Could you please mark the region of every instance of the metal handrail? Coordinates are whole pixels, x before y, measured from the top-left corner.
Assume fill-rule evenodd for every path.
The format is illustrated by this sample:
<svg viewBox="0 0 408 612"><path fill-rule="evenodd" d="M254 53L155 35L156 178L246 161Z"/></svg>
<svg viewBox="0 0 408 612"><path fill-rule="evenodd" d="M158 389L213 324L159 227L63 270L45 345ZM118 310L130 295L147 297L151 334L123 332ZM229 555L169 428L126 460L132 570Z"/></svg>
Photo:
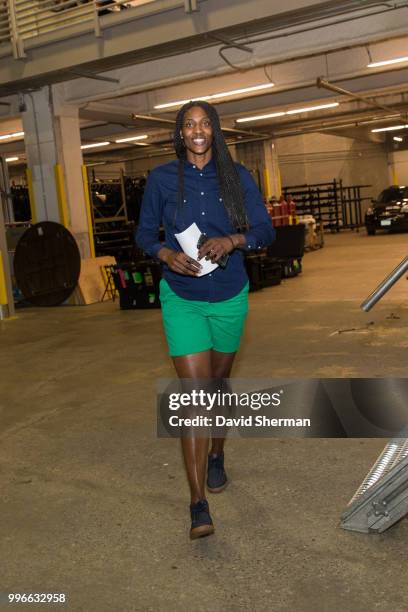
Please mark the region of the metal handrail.
<svg viewBox="0 0 408 612"><path fill-rule="evenodd" d="M104 19L110 13L115 13L124 9L130 10L144 5L156 2L156 0L7 0L7 5L0 14L0 42L11 42L14 58L20 58L25 57L24 46L24 41L43 35L61 31L66 29L69 37L68 29L79 24L87 23L97 36L101 36L101 23L100 18Z"/></svg>
<svg viewBox="0 0 408 612"><path fill-rule="evenodd" d="M41 24L47 25L53 25L55 20L54 20L52 15L44 15L37 18L25 21L23 25L20 28L20 32L26 34L34 30L37 32L41 28ZM75 24L78 18L82 20L84 15L88 13L92 15L94 11L93 7L91 6L86 10L82 11L81 14L75 13L73 15L65 16L58 20L58 25L52 29L53 31L62 27L66 27L66 25L61 26L61 24L65 24L72 25L74 22L73 17L75 17Z"/></svg>
<svg viewBox="0 0 408 612"><path fill-rule="evenodd" d="M88 7L92 8L92 3L84 3L83 6L72 0L67 0L61 3L56 4L54 0L45 0L41 9L36 9L33 15L33 7L26 6L22 8L16 8L16 14L20 16L22 21L30 17L36 18L38 15L45 14L55 19L56 17L55 13L62 14L66 14L69 12L78 12L78 8L83 13L83 9Z"/></svg>

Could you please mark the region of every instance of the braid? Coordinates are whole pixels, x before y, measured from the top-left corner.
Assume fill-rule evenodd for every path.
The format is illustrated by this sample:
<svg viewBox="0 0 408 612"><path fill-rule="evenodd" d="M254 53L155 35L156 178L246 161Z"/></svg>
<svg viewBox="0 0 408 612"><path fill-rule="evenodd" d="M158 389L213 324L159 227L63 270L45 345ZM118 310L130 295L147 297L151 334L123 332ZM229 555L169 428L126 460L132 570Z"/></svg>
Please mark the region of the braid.
<svg viewBox="0 0 408 612"><path fill-rule="evenodd" d="M186 149L181 134L185 114L190 108L198 106L206 112L211 122L213 137L212 151L219 183L220 193L226 210L232 224L238 231L248 227L248 222L246 214L244 194L237 169L230 153L221 129L219 117L215 107L205 101L192 101L182 106L177 115L174 136L174 146L176 154L179 159L178 186L179 197L177 210L184 205L184 163L186 159Z"/></svg>
<svg viewBox="0 0 408 612"><path fill-rule="evenodd" d="M178 200L174 215L173 224L175 227L177 213L181 211L184 205L184 169L186 157L186 151L183 140L181 136L181 132L184 116L185 115L179 112L176 119L176 123L174 135L174 146L178 159L179 157L178 176Z"/></svg>

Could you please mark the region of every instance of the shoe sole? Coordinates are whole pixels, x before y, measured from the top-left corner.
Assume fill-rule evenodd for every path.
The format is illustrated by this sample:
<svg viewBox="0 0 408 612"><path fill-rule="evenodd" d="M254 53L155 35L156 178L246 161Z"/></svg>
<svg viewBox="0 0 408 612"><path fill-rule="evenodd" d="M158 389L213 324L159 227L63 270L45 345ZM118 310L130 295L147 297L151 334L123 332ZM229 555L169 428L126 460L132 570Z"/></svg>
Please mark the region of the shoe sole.
<svg viewBox="0 0 408 612"><path fill-rule="evenodd" d="M199 538L208 536L213 534L215 530L213 525L202 525L191 530L190 533L190 539L194 540Z"/></svg>
<svg viewBox="0 0 408 612"><path fill-rule="evenodd" d="M227 480L224 485L220 486L222 487L212 488L208 487L208 484L207 486L207 490L211 493L215 494L220 493L225 490L229 483L229 481Z"/></svg>

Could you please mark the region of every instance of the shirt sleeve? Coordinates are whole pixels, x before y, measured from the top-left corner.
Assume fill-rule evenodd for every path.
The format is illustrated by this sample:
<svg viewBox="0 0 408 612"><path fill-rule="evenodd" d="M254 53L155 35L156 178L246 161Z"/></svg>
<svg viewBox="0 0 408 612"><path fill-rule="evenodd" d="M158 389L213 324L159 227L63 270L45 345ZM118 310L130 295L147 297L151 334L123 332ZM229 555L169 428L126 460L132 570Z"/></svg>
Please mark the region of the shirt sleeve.
<svg viewBox="0 0 408 612"><path fill-rule="evenodd" d="M153 171L149 176L147 180L143 197L138 227L136 232L135 239L138 246L150 256L157 259L158 251L164 246L159 240L159 231L162 223L163 207L163 200L159 185Z"/></svg>
<svg viewBox="0 0 408 612"><path fill-rule="evenodd" d="M276 232L273 226L272 221L268 213L259 190L253 178L248 170L243 166L239 164L238 171L239 171L245 196L245 203L249 226L248 231L243 234L246 240L246 245L243 249L249 252L264 248L270 244L275 240Z"/></svg>

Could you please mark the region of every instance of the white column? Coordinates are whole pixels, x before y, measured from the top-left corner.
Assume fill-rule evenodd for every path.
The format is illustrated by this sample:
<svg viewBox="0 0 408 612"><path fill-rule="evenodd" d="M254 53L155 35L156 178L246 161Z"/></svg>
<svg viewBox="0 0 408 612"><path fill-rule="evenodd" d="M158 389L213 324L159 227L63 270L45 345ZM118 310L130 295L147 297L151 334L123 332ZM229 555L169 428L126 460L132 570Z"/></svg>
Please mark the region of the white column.
<svg viewBox="0 0 408 612"><path fill-rule="evenodd" d="M90 257L89 236L88 224L84 190L82 172L83 160L81 148L80 126L77 108L55 104L55 128L57 147L57 155L59 164L61 164L63 171L65 190L69 219L69 229L75 237L81 253L82 258Z"/></svg>
<svg viewBox="0 0 408 612"><path fill-rule="evenodd" d="M83 158L82 157L78 108L64 103L62 86L44 87L40 91L24 95L27 111L22 113L28 166L32 172L37 221L48 220L66 224L67 229L75 236L82 258L90 257L89 232L82 173ZM59 181L55 173L59 166L61 172Z"/></svg>
<svg viewBox="0 0 408 612"><path fill-rule="evenodd" d="M27 162L28 168L32 171L33 188L36 210L36 221L48 221L61 222L55 179L55 165L57 161L57 155L51 104L48 86L41 89L41 90L23 95L27 110L22 115Z"/></svg>

